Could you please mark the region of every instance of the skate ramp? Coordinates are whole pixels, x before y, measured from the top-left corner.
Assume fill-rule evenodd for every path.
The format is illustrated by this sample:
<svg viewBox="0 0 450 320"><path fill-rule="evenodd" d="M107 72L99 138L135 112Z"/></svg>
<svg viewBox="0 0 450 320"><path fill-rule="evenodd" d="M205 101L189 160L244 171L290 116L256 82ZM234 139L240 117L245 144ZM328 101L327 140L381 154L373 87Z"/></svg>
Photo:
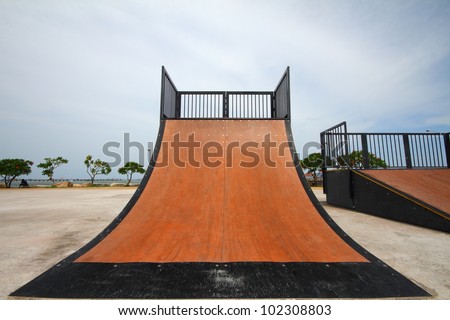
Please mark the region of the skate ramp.
<svg viewBox="0 0 450 320"><path fill-rule="evenodd" d="M157 157L149 167L141 185L122 213L96 238L84 247L12 294L13 296L55 298L322 298L366 298L427 296L428 293L363 249L339 228L323 209L309 188L298 163L288 120L197 120L162 120L156 151Z"/></svg>

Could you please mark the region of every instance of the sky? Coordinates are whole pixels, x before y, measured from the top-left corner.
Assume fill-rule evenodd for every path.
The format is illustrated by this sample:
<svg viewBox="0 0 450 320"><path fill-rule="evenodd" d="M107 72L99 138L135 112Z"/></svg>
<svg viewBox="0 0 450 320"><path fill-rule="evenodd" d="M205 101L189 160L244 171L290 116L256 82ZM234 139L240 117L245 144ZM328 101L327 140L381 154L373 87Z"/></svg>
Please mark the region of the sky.
<svg viewBox="0 0 450 320"><path fill-rule="evenodd" d="M43 178L37 164L47 157L65 156L70 162L55 171L55 178L88 178L83 162L87 154L106 161L114 161L102 152L105 142L119 142L122 146L115 151L124 156L125 138L146 145L155 141L159 125L161 66L165 66L179 90L273 90L285 69L290 65L292 128L297 149L300 153L308 142L318 142L320 132L342 121L347 121L349 132L450 132L450 1L378 0L369 1L271 0L210 1L70 0L0 0L0 158L24 158L35 162L30 178ZM138 152L133 148L130 160L139 161ZM115 167L110 177L120 177Z"/></svg>

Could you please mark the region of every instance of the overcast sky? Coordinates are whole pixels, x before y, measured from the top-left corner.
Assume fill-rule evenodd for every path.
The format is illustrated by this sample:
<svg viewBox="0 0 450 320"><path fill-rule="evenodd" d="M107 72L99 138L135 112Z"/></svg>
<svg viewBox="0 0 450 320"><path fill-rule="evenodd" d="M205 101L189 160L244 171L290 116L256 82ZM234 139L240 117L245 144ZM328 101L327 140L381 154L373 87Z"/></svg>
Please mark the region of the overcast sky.
<svg viewBox="0 0 450 320"><path fill-rule="evenodd" d="M56 178L88 178L82 162L87 154L109 161L114 160L102 154L102 146L109 141L123 142L125 133L129 133L131 140L146 144L155 140L159 124L160 86L161 66L165 65L179 90L273 90L287 66L291 67L291 86L292 124L298 151L309 141L318 141L320 131L346 119L350 131L383 132L401 132L450 131L450 1L390 1L299 1L171 1L105 0L73 1L0 0L0 158L24 158L39 163L46 157L64 156L70 163L56 170ZM41 178L40 169L34 167L30 178ZM138 161L137 152L133 152L133 160Z"/></svg>

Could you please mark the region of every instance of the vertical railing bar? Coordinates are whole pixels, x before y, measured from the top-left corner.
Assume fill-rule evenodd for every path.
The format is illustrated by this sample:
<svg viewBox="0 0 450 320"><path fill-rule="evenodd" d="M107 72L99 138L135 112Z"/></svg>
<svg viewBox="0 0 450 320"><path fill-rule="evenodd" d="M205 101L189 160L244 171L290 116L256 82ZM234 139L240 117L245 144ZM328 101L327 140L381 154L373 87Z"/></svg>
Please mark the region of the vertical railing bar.
<svg viewBox="0 0 450 320"><path fill-rule="evenodd" d="M438 159L439 167L443 167L443 162L442 151L443 147L441 141L441 135L439 134L440 135L436 135L435 139L436 145L436 150Z"/></svg>
<svg viewBox="0 0 450 320"><path fill-rule="evenodd" d="M381 137L381 143L380 140L380 136L382 135L377 134L378 151L378 154L381 156L382 151L383 147L383 137Z"/></svg>
<svg viewBox="0 0 450 320"><path fill-rule="evenodd" d="M211 111L212 101L214 97L214 94L210 94L209 97L208 101L208 105L207 112L208 118L211 118L211 113L210 115Z"/></svg>
<svg viewBox="0 0 450 320"><path fill-rule="evenodd" d="M195 110L197 102L196 101L197 99L196 94L191 95L193 96L193 102L191 108L190 112L191 110L190 118L193 118L195 114Z"/></svg>
<svg viewBox="0 0 450 320"><path fill-rule="evenodd" d="M439 167L439 161L437 151L435 135L431 135L430 137L431 143L432 152L433 156L433 167Z"/></svg>
<svg viewBox="0 0 450 320"><path fill-rule="evenodd" d="M196 97L198 97L197 108L197 114L195 116L196 118L200 118L201 117L202 109L202 104L203 94L200 94Z"/></svg>
<svg viewBox="0 0 450 320"><path fill-rule="evenodd" d="M188 97L189 99L188 95L184 94L184 99L183 114L183 118L187 117L186 116L186 111L188 107Z"/></svg>
<svg viewBox="0 0 450 320"><path fill-rule="evenodd" d="M442 151L443 149L441 138L441 136L440 134L436 136L436 147L438 155L437 155L439 159L439 167L443 167L444 166L443 155Z"/></svg>
<svg viewBox="0 0 450 320"><path fill-rule="evenodd" d="M229 116L234 118L235 116L235 110L236 108L234 100L235 102L235 96L234 94L229 97L230 105L230 114Z"/></svg>
<svg viewBox="0 0 450 320"><path fill-rule="evenodd" d="M192 104L190 110L190 118L192 118L194 114L194 110L196 103L196 95L194 94L192 94Z"/></svg>
<svg viewBox="0 0 450 320"><path fill-rule="evenodd" d="M394 158L395 155L394 150L392 143L392 135L389 135L386 137L388 145L388 150L390 154L390 162L385 164L389 167L391 167L393 162L395 161Z"/></svg>
<svg viewBox="0 0 450 320"><path fill-rule="evenodd" d="M193 94L195 95L192 95L194 100L194 103L192 105L192 118L195 118L195 114L197 113L197 94Z"/></svg>
<svg viewBox="0 0 450 320"><path fill-rule="evenodd" d="M432 167L436 167L437 165L437 160L435 152L434 143L434 135L428 135L430 141L431 153L430 158L431 156L431 165Z"/></svg>
<svg viewBox="0 0 450 320"><path fill-rule="evenodd" d="M187 116L187 112L189 104L189 96L188 94L184 94L184 101L185 99L184 105L183 118L186 118Z"/></svg>
<svg viewBox="0 0 450 320"><path fill-rule="evenodd" d="M440 167L444 167L444 159L442 150L445 148L445 145L443 149L441 135L440 133L437 137L438 144L437 149L439 153L439 155L438 155L440 160L439 161Z"/></svg>
<svg viewBox="0 0 450 320"><path fill-rule="evenodd" d="M382 159L387 159L388 163L390 163L390 151L387 139L388 137L387 135L383 135L383 144L384 148L383 149L385 153Z"/></svg>
<svg viewBox="0 0 450 320"><path fill-rule="evenodd" d="M205 94L202 94L201 97L201 102L199 108L200 112L199 113L199 117L203 117L203 113L205 106L204 99L205 101Z"/></svg>
<svg viewBox="0 0 450 320"><path fill-rule="evenodd" d="M418 137L419 141L420 155L421 161L420 166L423 167L425 162L424 159L424 153L422 149L423 149L423 141L422 136L418 135L415 135Z"/></svg>
<svg viewBox="0 0 450 320"><path fill-rule="evenodd" d="M184 98L185 96L184 100L185 98L184 109L184 113L183 117L187 117L188 110L189 106L189 95L186 95L185 93Z"/></svg>
<svg viewBox="0 0 450 320"><path fill-rule="evenodd" d="M263 95L259 95L258 98L258 117L261 118L262 118L261 105Z"/></svg>
<svg viewBox="0 0 450 320"><path fill-rule="evenodd" d="M200 95L198 94L196 94L195 97L196 98L195 107L193 111L193 118L195 118L198 113L199 106L200 100Z"/></svg>
<svg viewBox="0 0 450 320"><path fill-rule="evenodd" d="M260 114L259 109L260 108L259 101L261 96L260 94L256 94L254 95L255 103L255 118L260 118Z"/></svg>
<svg viewBox="0 0 450 320"><path fill-rule="evenodd" d="M402 149L401 147L400 140L400 136L397 136L397 142L398 150L399 160L398 165L399 167L403 167L404 162L402 156L402 154L400 153Z"/></svg>
<svg viewBox="0 0 450 320"><path fill-rule="evenodd" d="M433 155L433 159L434 167L439 167L439 156L437 151L436 136L437 135L432 135L431 137L430 135L432 151Z"/></svg>
<svg viewBox="0 0 450 320"><path fill-rule="evenodd" d="M217 94L213 94L211 107L208 110L208 118L213 118L214 110L216 109L219 102L219 96Z"/></svg>
<svg viewBox="0 0 450 320"><path fill-rule="evenodd" d="M421 154L425 161L423 161L422 166L427 166L428 164L428 160L426 148L427 146L425 141L426 139L423 135L419 135L419 138L421 141L422 142L421 145L423 149L422 151L421 149Z"/></svg>
<svg viewBox="0 0 450 320"><path fill-rule="evenodd" d="M203 113L203 117L208 118L209 118L208 115L209 104L209 100L211 95L208 92L205 96L205 106L202 108L204 108Z"/></svg>
<svg viewBox="0 0 450 320"><path fill-rule="evenodd" d="M397 146L397 142L396 144L397 139L397 135L393 135L392 137L392 141L391 143L393 146L395 158L395 160L393 160L393 167L398 167L399 161L398 155L399 157Z"/></svg>
<svg viewBox="0 0 450 320"><path fill-rule="evenodd" d="M187 98L187 103L185 113L185 118L188 118L189 116L189 111L191 103L191 100L192 98L190 94L186 94Z"/></svg>
<svg viewBox="0 0 450 320"><path fill-rule="evenodd" d="M423 141L423 146L424 148L423 155L426 161L425 162L426 166L429 166L429 145L428 136L422 135L421 136L421 137Z"/></svg>
<svg viewBox="0 0 450 320"><path fill-rule="evenodd" d="M399 146L398 135L395 135L394 138L394 143L396 155L396 161L395 166L397 167L401 167L401 156Z"/></svg>
<svg viewBox="0 0 450 320"><path fill-rule="evenodd" d="M426 135L427 145L427 149L429 161L429 166L432 167L433 167L435 163L434 162L434 151L432 141L432 136L430 135Z"/></svg>

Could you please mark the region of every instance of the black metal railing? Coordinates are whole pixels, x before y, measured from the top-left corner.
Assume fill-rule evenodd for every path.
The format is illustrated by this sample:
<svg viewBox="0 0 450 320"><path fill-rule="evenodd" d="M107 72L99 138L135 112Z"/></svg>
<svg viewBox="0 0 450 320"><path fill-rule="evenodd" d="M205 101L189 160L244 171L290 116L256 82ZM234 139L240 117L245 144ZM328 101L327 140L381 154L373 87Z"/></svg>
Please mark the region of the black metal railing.
<svg viewBox="0 0 450 320"><path fill-rule="evenodd" d="M347 133L347 123L343 122L331 128L321 132L321 138L323 165L323 169L332 168L350 167L360 169L383 168L450 168L450 148L449 133Z"/></svg>
<svg viewBox="0 0 450 320"><path fill-rule="evenodd" d="M176 87L163 66L162 68L162 72L161 95L161 117L172 118L177 118L178 98L178 91Z"/></svg>
<svg viewBox="0 0 450 320"><path fill-rule="evenodd" d="M162 67L161 102L161 119L200 119L204 118L223 119L290 119L290 90L289 67L287 68L275 90L276 91L178 91L164 67Z"/></svg>

